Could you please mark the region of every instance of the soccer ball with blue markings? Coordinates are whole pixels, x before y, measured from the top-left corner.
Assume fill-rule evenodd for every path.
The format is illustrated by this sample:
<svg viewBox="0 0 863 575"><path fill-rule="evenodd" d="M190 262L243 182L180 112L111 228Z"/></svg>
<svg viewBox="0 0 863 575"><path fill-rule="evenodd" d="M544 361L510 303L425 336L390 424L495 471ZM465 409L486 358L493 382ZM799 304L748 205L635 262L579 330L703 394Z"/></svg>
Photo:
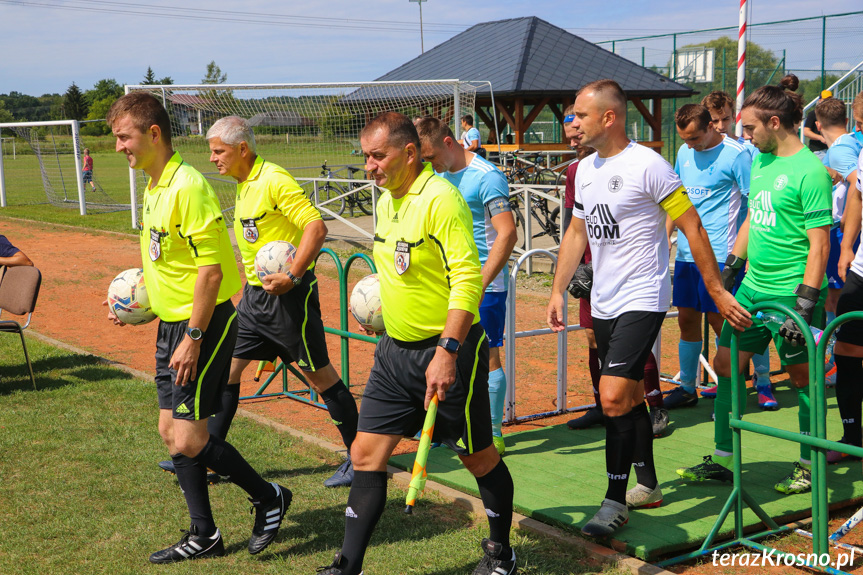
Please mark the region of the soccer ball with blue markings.
<svg viewBox="0 0 863 575"><path fill-rule="evenodd" d="M157 316L152 312L144 280L143 270L139 268L132 268L122 272L113 279L109 287L107 299L110 310L122 322L132 325L141 325L153 321Z"/></svg>
<svg viewBox="0 0 863 575"><path fill-rule="evenodd" d="M380 285L377 274L370 274L360 280L353 288L350 299L350 310L355 319L369 332L381 333L385 330L380 293Z"/></svg>
<svg viewBox="0 0 863 575"><path fill-rule="evenodd" d="M255 259L255 273L261 282L265 276L278 273L285 273L289 270L296 252L296 248L291 243L286 241L277 240L265 244L257 253Z"/></svg>

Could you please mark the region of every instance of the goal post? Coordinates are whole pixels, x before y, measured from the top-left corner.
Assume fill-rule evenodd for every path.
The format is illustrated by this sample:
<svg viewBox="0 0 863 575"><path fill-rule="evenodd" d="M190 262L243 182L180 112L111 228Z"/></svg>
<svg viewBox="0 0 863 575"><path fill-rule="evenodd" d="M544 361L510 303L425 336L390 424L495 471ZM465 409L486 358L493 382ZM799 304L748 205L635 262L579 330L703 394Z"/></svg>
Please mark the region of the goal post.
<svg viewBox="0 0 863 575"><path fill-rule="evenodd" d="M9 129L29 143L38 159L44 190L50 202L58 201L59 194L54 188L55 184L61 186L64 193L64 200L68 201L66 193L66 179L75 182L77 193L80 215L87 215L87 209L81 162L81 145L79 123L75 120L60 120L58 121L22 122L0 123L0 131L5 128ZM74 174L68 174L68 166L65 172L54 142L44 145L38 143L34 145L33 128L50 128L59 126L68 126L71 131L71 140L74 162ZM0 206L7 207L7 188L2 150L0 147ZM54 162L56 157L57 166L56 170L48 165Z"/></svg>
<svg viewBox="0 0 863 575"><path fill-rule="evenodd" d="M216 191L226 222L231 222L237 184L232 179L220 175L210 162L206 132L216 120L231 115L243 117L252 125L259 155L280 165L289 171L309 193L313 194L316 180L362 179L364 161L359 142L359 132L366 123L382 111L396 111L412 117L431 115L444 120L458 135L460 131L459 116L474 113L477 84L451 79L414 81L323 83L155 85L126 85L126 92L147 91L162 102L171 118L173 147L187 162L203 173ZM129 182L133 225L137 226L145 178L130 169Z"/></svg>

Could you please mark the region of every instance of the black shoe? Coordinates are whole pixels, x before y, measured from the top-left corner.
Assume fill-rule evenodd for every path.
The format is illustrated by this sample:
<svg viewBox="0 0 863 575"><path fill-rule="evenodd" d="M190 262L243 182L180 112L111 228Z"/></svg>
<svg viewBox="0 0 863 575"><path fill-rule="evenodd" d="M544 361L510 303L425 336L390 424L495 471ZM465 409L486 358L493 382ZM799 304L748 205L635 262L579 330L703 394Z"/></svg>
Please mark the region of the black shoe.
<svg viewBox="0 0 863 575"><path fill-rule="evenodd" d="M682 387L679 386L666 395L663 402L666 409L673 409L683 407L691 407L697 405L698 401L698 397L696 393L689 393Z"/></svg>
<svg viewBox="0 0 863 575"><path fill-rule="evenodd" d="M343 575L341 556L340 552L336 554L333 562L328 566L321 567L317 568L316 573L323 575ZM363 570L358 574L363 575Z"/></svg>
<svg viewBox="0 0 863 575"><path fill-rule="evenodd" d="M256 516L251 538L248 545L248 549L251 554L256 554L264 550L275 538L284 516L292 501L292 491L275 483L271 483L278 494L265 504L261 501L249 500L254 504L250 512L254 512Z"/></svg>
<svg viewBox="0 0 863 575"><path fill-rule="evenodd" d="M347 458L331 477L324 481L324 486L333 488L346 486L349 487L352 483L354 475L350 454L348 453Z"/></svg>
<svg viewBox="0 0 863 575"><path fill-rule="evenodd" d="M197 536L197 527L193 525L188 531L182 530L184 535L179 542L167 548L152 554L149 558L149 562L159 564L170 563L193 559L223 556L225 552L223 540L218 528L213 536L207 537Z"/></svg>
<svg viewBox="0 0 863 575"><path fill-rule="evenodd" d="M575 419L568 421L567 425L569 428L574 430L583 429L596 425L604 425L604 418L602 410L593 406L587 410L583 415Z"/></svg>
<svg viewBox="0 0 863 575"><path fill-rule="evenodd" d="M667 410L661 407L659 407L650 411L652 427L654 437L661 437L669 425L669 415Z"/></svg>
<svg viewBox="0 0 863 575"><path fill-rule="evenodd" d="M502 544L484 538L481 545L485 554L482 559L473 572L473 575L517 575L516 556L514 550L509 551L511 558L506 560L502 559L503 549Z"/></svg>
<svg viewBox="0 0 863 575"><path fill-rule="evenodd" d="M175 466L172 460L163 460L158 463L158 465L162 470L172 474L176 474Z"/></svg>

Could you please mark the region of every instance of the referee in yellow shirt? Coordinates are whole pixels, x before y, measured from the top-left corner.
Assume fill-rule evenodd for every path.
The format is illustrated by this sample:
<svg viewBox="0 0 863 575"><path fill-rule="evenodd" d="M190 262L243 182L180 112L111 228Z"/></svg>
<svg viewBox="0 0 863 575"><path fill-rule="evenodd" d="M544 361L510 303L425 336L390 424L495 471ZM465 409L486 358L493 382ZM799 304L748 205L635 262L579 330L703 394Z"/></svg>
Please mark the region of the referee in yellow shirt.
<svg viewBox="0 0 863 575"><path fill-rule="evenodd" d="M186 500L192 525L179 542L149 556L152 563L168 563L225 554L224 543L212 516L206 479L207 467L230 479L248 493L257 513L248 548L252 554L262 551L274 539L291 499L291 491L261 478L232 445L207 431L207 419L220 410L237 332L236 312L230 298L241 286L234 255L215 194L206 179L172 150L170 118L161 103L147 92L134 92L117 99L106 117L116 139L116 151L125 154L131 168L143 170L149 177L143 200L141 243L144 276L153 311L160 317L156 345L156 381L160 408L159 432L171 455L177 478ZM115 324L123 325L114 315L108 314Z"/></svg>
<svg viewBox="0 0 863 575"><path fill-rule="evenodd" d="M353 475L349 450L356 434L358 413L355 400L329 361L319 301L318 282L314 272L315 259L324 243L328 231L320 215L295 180L287 171L257 155L253 130L245 119L235 116L219 119L207 132L211 158L221 174L229 176L238 181L234 221L234 227L247 281L237 310L239 329L228 385L239 393L240 376L251 360L274 360L277 355L286 363L296 362L314 389L323 399L348 451L348 458L332 477L323 482L328 487L350 486ZM255 271L255 256L261 247L274 240L288 241L297 248L290 270L286 273L266 275L261 281Z"/></svg>
<svg viewBox="0 0 863 575"><path fill-rule="evenodd" d="M388 111L370 121L359 134L367 169L377 185L385 189L378 202L373 255L378 272L386 333L376 347L374 362L361 404L357 436L352 447L354 478L347 503L345 536L341 551L322 575L360 575L367 545L386 504L388 458L402 437L415 435L422 428L426 408L434 395L440 400L433 440L449 445L476 478L490 525L490 536L482 542L484 555L474 575L508 575L516 572L515 554L509 544L514 482L493 444L488 393L488 340L479 322L479 304L482 288L481 267L473 238L471 213L460 192L421 161L419 136L409 117Z"/></svg>

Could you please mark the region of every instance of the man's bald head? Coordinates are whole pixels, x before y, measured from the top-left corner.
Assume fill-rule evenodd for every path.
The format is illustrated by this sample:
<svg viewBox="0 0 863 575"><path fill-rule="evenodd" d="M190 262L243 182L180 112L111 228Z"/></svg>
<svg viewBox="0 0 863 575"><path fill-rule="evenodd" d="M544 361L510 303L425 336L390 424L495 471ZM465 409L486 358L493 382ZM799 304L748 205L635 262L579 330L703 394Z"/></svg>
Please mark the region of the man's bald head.
<svg viewBox="0 0 863 575"><path fill-rule="evenodd" d="M608 79L602 79L587 84L578 91L577 95L585 95L592 94L593 105L600 107L602 112L606 110L612 110L619 119L625 120L627 105L627 98L625 93L616 81Z"/></svg>

